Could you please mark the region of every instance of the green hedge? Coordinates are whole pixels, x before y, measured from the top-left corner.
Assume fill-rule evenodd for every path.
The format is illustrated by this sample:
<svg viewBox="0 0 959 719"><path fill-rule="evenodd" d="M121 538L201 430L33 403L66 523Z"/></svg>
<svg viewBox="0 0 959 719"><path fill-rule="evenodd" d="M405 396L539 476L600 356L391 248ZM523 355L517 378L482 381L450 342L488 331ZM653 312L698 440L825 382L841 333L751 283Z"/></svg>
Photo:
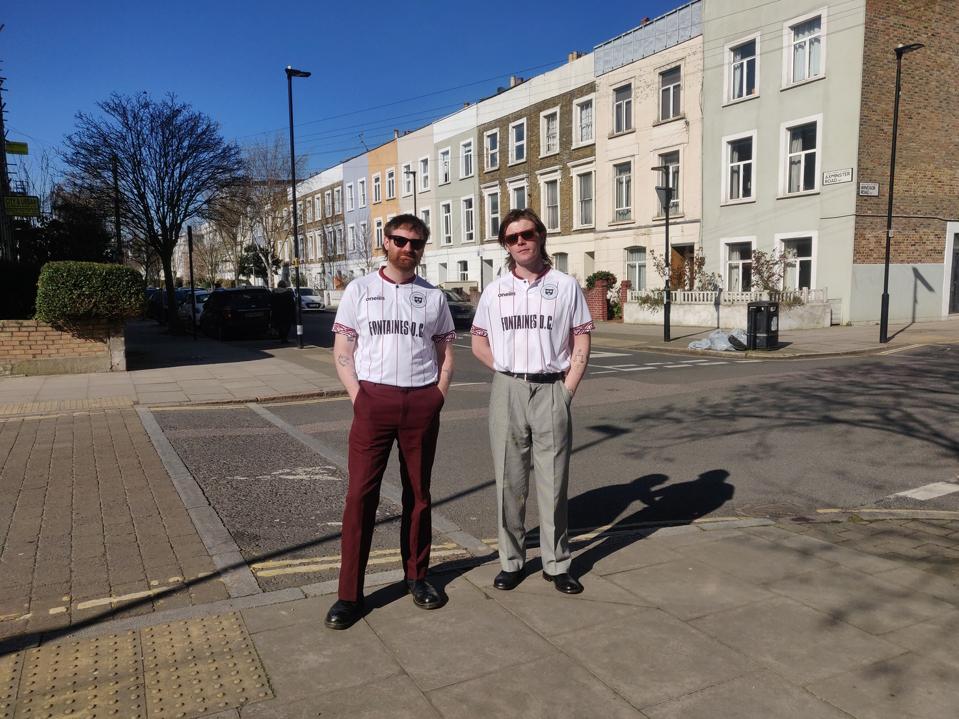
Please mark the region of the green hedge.
<svg viewBox="0 0 959 719"><path fill-rule="evenodd" d="M137 271L123 265L72 261L59 261L46 263L40 271L36 303L36 319L55 325L69 325L81 320L96 319L118 322L141 314L145 297L145 286L143 278Z"/></svg>

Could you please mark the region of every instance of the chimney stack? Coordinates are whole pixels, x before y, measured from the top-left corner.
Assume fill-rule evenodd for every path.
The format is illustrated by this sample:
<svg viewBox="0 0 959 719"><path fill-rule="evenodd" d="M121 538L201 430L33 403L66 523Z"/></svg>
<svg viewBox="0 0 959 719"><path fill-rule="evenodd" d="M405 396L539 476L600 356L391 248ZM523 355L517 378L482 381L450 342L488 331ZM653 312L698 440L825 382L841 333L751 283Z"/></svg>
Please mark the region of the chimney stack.
<svg viewBox="0 0 959 719"><path fill-rule="evenodd" d="M394 135L394 139L398 139L400 137L400 133L399 129L394 129L393 131Z"/></svg>
<svg viewBox="0 0 959 719"><path fill-rule="evenodd" d="M570 63L583 57L583 53L575 50L568 53L567 61Z"/></svg>

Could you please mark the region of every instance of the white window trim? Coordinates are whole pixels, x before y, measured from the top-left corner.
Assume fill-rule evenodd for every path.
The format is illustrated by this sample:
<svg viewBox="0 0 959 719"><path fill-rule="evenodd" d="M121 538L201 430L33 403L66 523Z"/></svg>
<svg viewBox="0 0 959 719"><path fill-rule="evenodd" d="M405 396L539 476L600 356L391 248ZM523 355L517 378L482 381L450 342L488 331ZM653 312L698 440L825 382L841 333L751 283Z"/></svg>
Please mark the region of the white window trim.
<svg viewBox="0 0 959 719"><path fill-rule="evenodd" d="M758 131L754 129L749 131L723 136L721 146L721 192L720 205L733 205L753 203L757 201L757 153ZM752 139L752 152L753 158L752 178L753 192L750 198L729 199L729 144L748 137Z"/></svg>
<svg viewBox="0 0 959 719"><path fill-rule="evenodd" d="M727 275L729 260L729 246L732 244L749 243L751 247L751 254L755 252L756 248L756 236L743 236L739 237L722 238L720 241L721 245L722 263L720 269L720 275L721 285L725 291L730 289L724 286L729 275ZM741 289L737 291L748 291L752 288Z"/></svg>
<svg viewBox="0 0 959 719"><path fill-rule="evenodd" d="M793 239L811 238L811 256L810 289L814 289L818 287L817 280L817 273L818 241L819 232L814 230L810 231L779 233L774 233L775 250L780 254L784 251L785 241Z"/></svg>
<svg viewBox="0 0 959 719"><path fill-rule="evenodd" d="M418 169L416 179L419 184L418 192L421 193L429 191L431 187L429 183L431 171L430 166L430 160L429 156L424 156L419 159L417 165ZM426 170L424 173L423 166L424 161L426 164Z"/></svg>
<svg viewBox="0 0 959 719"><path fill-rule="evenodd" d="M342 186L335 186L333 193L333 205L334 215L342 214L343 201L342 196Z"/></svg>
<svg viewBox="0 0 959 719"><path fill-rule="evenodd" d="M484 214L486 235L485 240L494 240L498 238L498 235L492 233L489 197L495 193L498 197L498 217L501 222L503 215L503 200L500 185L497 183L491 186L481 188L484 201Z"/></svg>
<svg viewBox="0 0 959 719"><path fill-rule="evenodd" d="M347 226L346 248L347 252L356 250L357 245L356 226L352 223Z"/></svg>
<svg viewBox="0 0 959 719"><path fill-rule="evenodd" d="M453 231L453 223L452 202L444 202L440 204L440 225L439 227L441 240L439 244L446 246L452 245ZM450 209L448 215L450 219L450 231L448 236L445 235L444 217L447 215L443 212L446 208Z"/></svg>
<svg viewBox="0 0 959 719"><path fill-rule="evenodd" d="M562 221L562 209L561 188L562 174L559 167L552 167L537 172L537 176L539 188L539 202L540 200L539 215L545 225L547 221L546 190L545 186L547 182L553 181L557 181L557 213L558 225L554 228L547 227L548 233L561 233Z"/></svg>
<svg viewBox="0 0 959 719"><path fill-rule="evenodd" d="M558 154L561 148L560 139L560 124L561 120L560 107L558 105L540 112L540 152L539 157L542 158ZM545 119L549 114L554 114L556 118L556 151L545 152L546 142L546 130Z"/></svg>
<svg viewBox="0 0 959 719"><path fill-rule="evenodd" d="M461 211L461 244L472 244L476 242L477 238L477 225L476 200L473 194L461 197L459 202ZM471 206L472 216L472 239L466 239L466 209L463 202L470 200L472 204Z"/></svg>
<svg viewBox="0 0 959 719"><path fill-rule="evenodd" d="M654 165L658 166L662 164L661 156L675 152L679 155L678 163L679 169L679 197L676 203L676 208L670 210L670 215L671 219L679 217L683 215L683 205L685 194L683 182L685 178L684 161L684 146L657 148L654 154ZM655 220L659 220L664 219L665 213L660 213L661 209L658 197L656 194L655 210L656 208ZM659 183L660 179L658 176L655 182Z"/></svg>
<svg viewBox="0 0 959 719"><path fill-rule="evenodd" d="M349 212L354 211L356 202L356 198L354 192L354 188L353 183L347 183L345 187L346 189L346 211Z"/></svg>
<svg viewBox="0 0 959 719"><path fill-rule="evenodd" d="M459 179L466 179L474 176L476 168L476 144L472 138L460 141ZM470 144L471 171L466 174L464 170L465 160L465 146Z"/></svg>
<svg viewBox="0 0 959 719"><path fill-rule="evenodd" d="M373 245L374 249L382 247L384 238L383 233L385 224L382 218L378 217L373 219Z"/></svg>
<svg viewBox="0 0 959 719"><path fill-rule="evenodd" d="M596 93L592 93L574 99L572 105L572 121L571 125L572 129L571 149L574 149L595 144L597 132L597 120ZM592 102L593 116L592 127L593 125L592 139L584 142L578 141L579 129L579 106L588 101Z"/></svg>
<svg viewBox="0 0 959 719"><path fill-rule="evenodd" d="M383 189L381 173L375 173L372 177L371 186L373 191L372 194L372 203L377 204L381 202L383 197Z"/></svg>
<svg viewBox="0 0 959 719"><path fill-rule="evenodd" d="M521 164L527 161L529 154L528 130L526 118L522 119L509 124L508 136L509 150L509 156L508 165L512 165ZM513 128L523 124L524 130L524 138L523 142L524 156L522 160L516 160L514 155L515 145L513 139Z"/></svg>
<svg viewBox="0 0 959 719"><path fill-rule="evenodd" d="M610 207L610 225L619 225L635 223L637 215L635 203L636 189L636 169L637 163L634 157L631 156L611 161L609 165L611 187L610 196L614 203ZM617 189L615 169L617 165L625 164L630 163L630 194L629 201L630 217L627 219L616 220L616 214L617 208L616 204L617 200L616 193Z"/></svg>
<svg viewBox="0 0 959 719"><path fill-rule="evenodd" d="M823 7L818 10L795 17L783 23L783 27L782 90L800 86L826 78L827 46L827 8ZM819 75L796 82L792 82L792 27L812 19L818 16L821 18L820 37L820 57L821 71Z"/></svg>
<svg viewBox="0 0 959 719"><path fill-rule="evenodd" d="M432 207L423 207L419 209L420 218L424 223L429 231L429 238L427 241L428 244L432 243ZM428 217L428 221L424 216L424 213L427 213Z"/></svg>
<svg viewBox="0 0 959 719"><path fill-rule="evenodd" d="M526 206L529 207L529 184L525 175L518 178L512 178L506 180L508 198L510 210L515 209L512 203L514 190L523 187L526 200ZM503 208L502 201L501 203L501 213Z"/></svg>
<svg viewBox="0 0 959 719"><path fill-rule="evenodd" d="M367 207L369 199L367 189L367 183L365 177L357 180L357 208L363 208Z"/></svg>
<svg viewBox="0 0 959 719"><path fill-rule="evenodd" d="M624 269L623 278L631 282L632 286L631 289L635 291L644 291L650 289L648 272L651 259L650 255L650 251L647 245L633 244L623 248L623 267ZM629 271L629 266L631 263L629 259L629 251L635 249L642 249L644 253L644 260L642 264L643 270L643 283L644 287L640 288L637 283L633 283L633 279ZM633 264L639 264L638 262Z"/></svg>
<svg viewBox="0 0 959 719"><path fill-rule="evenodd" d="M761 54L760 50L761 34L755 33L740 38L725 45L723 55L725 60L724 69L723 106L736 104L760 97L760 88ZM756 51L755 60L756 90L754 94L735 99L731 98L732 84L732 50L751 41L755 41Z"/></svg>
<svg viewBox="0 0 959 719"><path fill-rule="evenodd" d="M573 225L572 230L594 228L596 224L596 211L597 207L596 196L596 177L595 166L590 158L589 164L575 163L569 163L570 172L572 180L573 216ZM593 222L589 224L581 223L580 210L579 183L578 177L586 174L592 175L593 191L592 204L593 202Z"/></svg>
<svg viewBox="0 0 959 719"><path fill-rule="evenodd" d="M485 171L490 171L497 170L500 166L500 160L502 149L501 144L499 141L499 128L484 132L483 140L484 164ZM496 154L497 162L495 165L488 165L489 156L488 145L488 138L491 136L496 136L497 142Z"/></svg>
<svg viewBox="0 0 959 719"><path fill-rule="evenodd" d="M612 100L611 111L611 115L610 136L612 137L626 134L634 131L636 126L635 119L635 83L631 80L620 83L612 87L610 91L610 99ZM616 107L617 103L615 99L617 91L629 85L630 90L629 107L629 127L621 130L616 130ZM656 102L657 111L656 115L658 118L658 110L659 96L657 89ZM626 118L624 114L624 123Z"/></svg>
<svg viewBox="0 0 959 719"><path fill-rule="evenodd" d="M779 185L778 199L782 199L812 195L820 193L823 155L822 138L822 131L823 115L819 114L784 122L780 126ZM813 189L799 192L788 193L788 168L786 161L788 154L788 131L792 128L816 121L816 150L817 164L815 176L815 185Z"/></svg>
<svg viewBox="0 0 959 719"><path fill-rule="evenodd" d="M685 63L682 59L662 66L656 70L656 120L654 124L664 124L676 121L685 118L686 89L685 84L686 76ZM666 72L676 69L679 68L680 76L679 86L680 90L680 105L678 113L667 118L662 118L662 75Z"/></svg>
<svg viewBox="0 0 959 719"><path fill-rule="evenodd" d="M412 174L412 163L403 163L399 174L401 179L401 188L400 192L402 197L410 197L414 192L416 179ZM409 186L410 190L407 190L407 186Z"/></svg>
<svg viewBox="0 0 959 719"><path fill-rule="evenodd" d="M446 148L441 148L437 154L437 165L438 179L437 186L442 186L450 183L453 179L452 164L452 159L451 146L444 147ZM442 168L443 167L442 158L443 153L448 153L448 159L447 163L448 167L448 176L445 180L443 179Z"/></svg>
<svg viewBox="0 0 959 719"><path fill-rule="evenodd" d="M385 172L384 186L385 184L384 193L385 197L388 201L396 198L396 173L395 168L390 168ZM392 180L392 195L389 191L391 178Z"/></svg>

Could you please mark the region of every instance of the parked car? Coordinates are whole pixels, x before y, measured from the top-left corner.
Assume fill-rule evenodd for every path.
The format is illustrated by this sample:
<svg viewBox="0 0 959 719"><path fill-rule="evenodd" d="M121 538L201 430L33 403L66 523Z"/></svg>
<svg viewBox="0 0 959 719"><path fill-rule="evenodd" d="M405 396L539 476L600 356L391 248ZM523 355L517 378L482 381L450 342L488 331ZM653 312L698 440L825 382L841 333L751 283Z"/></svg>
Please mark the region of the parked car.
<svg viewBox="0 0 959 719"><path fill-rule="evenodd" d="M443 289L452 317L454 324L457 328L471 326L475 315L475 308L466 295L455 290L447 289Z"/></svg>
<svg viewBox="0 0 959 719"><path fill-rule="evenodd" d="M147 304L147 317L155 319L162 324L167 321L168 303L167 293L165 288L158 288L150 297ZM178 307L184 298L189 296L190 288L181 288L174 289L174 300Z"/></svg>
<svg viewBox="0 0 959 719"><path fill-rule="evenodd" d="M258 336L264 336L268 334L270 326L271 293L269 289L260 287L245 287L218 290L208 294L200 320L200 328L207 334L222 340L236 334L246 334Z"/></svg>
<svg viewBox="0 0 959 719"><path fill-rule="evenodd" d="M196 300L196 311L193 320L198 326L204 309L205 304L211 293L207 290L203 289L198 289L194 292ZM178 315L182 321L188 326L192 326L190 318L193 304L191 301L189 291L179 304L178 311Z"/></svg>
<svg viewBox="0 0 959 719"><path fill-rule="evenodd" d="M320 310L325 309L325 305L322 299L322 295L314 289L307 287L300 287L299 291L300 305L302 310Z"/></svg>

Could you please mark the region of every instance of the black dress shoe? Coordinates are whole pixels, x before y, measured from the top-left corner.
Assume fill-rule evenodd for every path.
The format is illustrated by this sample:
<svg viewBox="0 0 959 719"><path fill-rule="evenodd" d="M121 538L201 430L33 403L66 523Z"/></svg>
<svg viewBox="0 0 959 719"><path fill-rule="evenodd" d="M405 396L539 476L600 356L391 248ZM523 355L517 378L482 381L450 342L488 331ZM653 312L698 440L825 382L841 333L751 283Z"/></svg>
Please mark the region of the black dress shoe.
<svg viewBox="0 0 959 719"><path fill-rule="evenodd" d="M426 580L406 580L406 584L416 606L428 610L440 608L446 603L446 597L441 593Z"/></svg>
<svg viewBox="0 0 959 719"><path fill-rule="evenodd" d="M347 629L357 622L364 614L364 606L362 602L355 601L337 600L332 606L326 616L324 623L326 627L336 630L342 630Z"/></svg>
<svg viewBox="0 0 959 719"><path fill-rule="evenodd" d="M580 593L585 589L579 581L572 577L568 573L564 573L557 575L549 575L544 570L543 576L546 581L553 583L556 589L561 592L568 594L576 594Z"/></svg>
<svg viewBox="0 0 959 719"><path fill-rule="evenodd" d="M493 586L498 589L507 591L514 589L519 585L523 578L523 569L513 571L506 570L500 571L494 579Z"/></svg>

